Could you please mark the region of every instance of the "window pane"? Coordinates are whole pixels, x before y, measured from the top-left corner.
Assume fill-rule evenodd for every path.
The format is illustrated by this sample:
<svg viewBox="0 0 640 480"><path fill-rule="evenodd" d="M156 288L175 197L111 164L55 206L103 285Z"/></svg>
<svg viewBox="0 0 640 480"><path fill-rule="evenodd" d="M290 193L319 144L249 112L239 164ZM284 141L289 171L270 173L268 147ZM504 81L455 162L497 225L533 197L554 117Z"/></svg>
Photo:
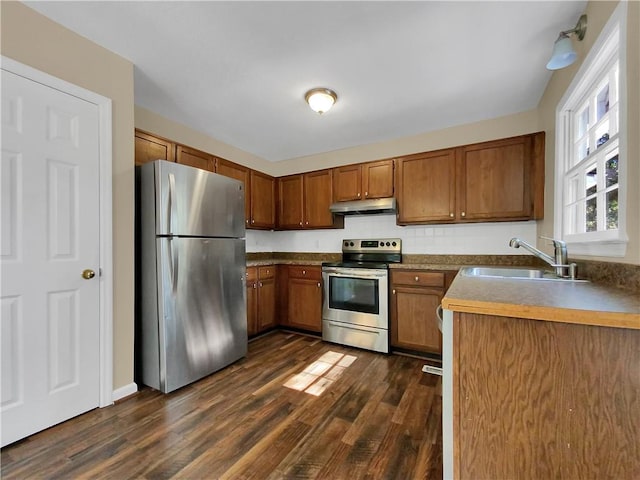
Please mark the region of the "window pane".
<svg viewBox="0 0 640 480"><path fill-rule="evenodd" d="M618 229L618 189L614 189L606 193L606 204L607 208L606 229Z"/></svg>
<svg viewBox="0 0 640 480"><path fill-rule="evenodd" d="M578 163L589 155L588 137L584 137L576 146L576 155L574 159L573 165Z"/></svg>
<svg viewBox="0 0 640 480"><path fill-rule="evenodd" d="M588 199L586 203L586 232L590 232L597 231L597 197L593 197Z"/></svg>
<svg viewBox="0 0 640 480"><path fill-rule="evenodd" d="M618 184L618 154L616 153L614 157L607 159L605 165L606 185L604 186L609 187Z"/></svg>
<svg viewBox="0 0 640 480"><path fill-rule="evenodd" d="M596 103L596 116L597 114L596 122L600 120L609 110L609 86L607 83L600 91L597 96Z"/></svg>
<svg viewBox="0 0 640 480"><path fill-rule="evenodd" d="M582 111L582 112L577 115L577 127L576 138L582 137L587 132L589 123L589 110L586 106Z"/></svg>
<svg viewBox="0 0 640 480"><path fill-rule="evenodd" d="M587 171L585 178L585 190L586 196L589 196L595 194L597 189L597 169L594 165L593 168Z"/></svg>
<svg viewBox="0 0 640 480"><path fill-rule="evenodd" d="M609 122L607 118L602 124L598 126L595 133L596 137L596 147L598 148L606 143L609 139Z"/></svg>

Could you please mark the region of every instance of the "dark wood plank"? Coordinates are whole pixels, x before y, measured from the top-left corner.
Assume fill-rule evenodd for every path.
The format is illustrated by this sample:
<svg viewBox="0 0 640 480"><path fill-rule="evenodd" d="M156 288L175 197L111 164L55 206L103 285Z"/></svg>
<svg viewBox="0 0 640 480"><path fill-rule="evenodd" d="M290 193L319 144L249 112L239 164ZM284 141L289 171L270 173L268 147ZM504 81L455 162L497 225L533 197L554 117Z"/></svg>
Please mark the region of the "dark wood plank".
<svg viewBox="0 0 640 480"><path fill-rule="evenodd" d="M1 450L1 474L3 479L45 478L154 479L185 478L271 479L352 478L442 478L440 378L421 373L423 361L414 358L380 354L326 343L316 338L291 333L275 332L251 341L246 358L198 382L166 395L148 388L108 408L97 409L8 446ZM322 385L326 388L316 395L283 386L293 378L314 380L310 387ZM346 356L356 357L348 367L330 364Z"/></svg>

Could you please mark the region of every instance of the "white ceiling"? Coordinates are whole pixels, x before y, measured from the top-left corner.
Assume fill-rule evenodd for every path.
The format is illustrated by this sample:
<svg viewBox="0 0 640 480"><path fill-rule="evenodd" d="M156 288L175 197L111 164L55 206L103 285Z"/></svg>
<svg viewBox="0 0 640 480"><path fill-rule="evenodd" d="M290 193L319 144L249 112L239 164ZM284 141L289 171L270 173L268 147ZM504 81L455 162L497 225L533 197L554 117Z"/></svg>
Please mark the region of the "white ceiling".
<svg viewBox="0 0 640 480"><path fill-rule="evenodd" d="M550 76L545 66L559 31L573 28L587 1L457 2L422 1L278 2L26 2L28 6L134 63L136 104L267 160L276 161L409 136L536 108ZM302 98L308 89L320 86L334 89L339 97L334 109L321 116L311 111Z"/></svg>

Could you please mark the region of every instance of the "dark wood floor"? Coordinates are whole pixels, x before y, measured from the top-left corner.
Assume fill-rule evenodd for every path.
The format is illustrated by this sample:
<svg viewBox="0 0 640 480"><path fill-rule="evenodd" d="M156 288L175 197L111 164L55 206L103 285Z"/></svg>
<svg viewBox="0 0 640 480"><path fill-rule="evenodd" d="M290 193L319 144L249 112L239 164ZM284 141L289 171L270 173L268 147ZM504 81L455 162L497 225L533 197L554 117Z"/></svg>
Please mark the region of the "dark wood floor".
<svg viewBox="0 0 640 480"><path fill-rule="evenodd" d="M252 341L247 358L203 380L167 395L145 388L134 396L110 407L95 410L9 446L1 451L1 478L83 478L292 479L381 479L442 478L441 409L440 378L420 372L424 361L396 355L387 356L325 343L310 337L278 332ZM285 382L302 390L284 387Z"/></svg>

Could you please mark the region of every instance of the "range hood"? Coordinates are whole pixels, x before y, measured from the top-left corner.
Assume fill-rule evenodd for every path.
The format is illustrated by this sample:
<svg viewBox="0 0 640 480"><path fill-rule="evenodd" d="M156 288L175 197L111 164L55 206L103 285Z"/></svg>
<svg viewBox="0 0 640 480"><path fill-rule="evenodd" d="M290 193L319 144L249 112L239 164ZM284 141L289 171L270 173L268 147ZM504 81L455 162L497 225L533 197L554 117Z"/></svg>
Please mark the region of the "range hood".
<svg viewBox="0 0 640 480"><path fill-rule="evenodd" d="M333 203L330 207L330 211L335 214L346 215L388 214L396 213L396 200L393 196L386 198L361 200Z"/></svg>

